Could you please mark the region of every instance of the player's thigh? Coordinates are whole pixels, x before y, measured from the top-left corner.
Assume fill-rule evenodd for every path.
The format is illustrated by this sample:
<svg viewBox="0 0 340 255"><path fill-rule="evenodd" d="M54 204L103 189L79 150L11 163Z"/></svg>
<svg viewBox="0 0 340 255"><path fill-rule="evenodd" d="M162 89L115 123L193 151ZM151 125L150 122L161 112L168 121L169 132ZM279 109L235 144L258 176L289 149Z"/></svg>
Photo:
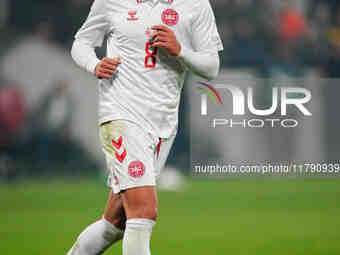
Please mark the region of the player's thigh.
<svg viewBox="0 0 340 255"><path fill-rule="evenodd" d="M144 218L149 219L156 220L158 213L158 202L157 191L155 186L145 186L143 187L132 188L126 190L121 193L123 204L125 211L127 219L136 218Z"/></svg>
<svg viewBox="0 0 340 255"><path fill-rule="evenodd" d="M111 189L104 212L104 218L120 229L124 229L125 225L125 221L126 219L123 204L122 199L120 194L114 194Z"/></svg>

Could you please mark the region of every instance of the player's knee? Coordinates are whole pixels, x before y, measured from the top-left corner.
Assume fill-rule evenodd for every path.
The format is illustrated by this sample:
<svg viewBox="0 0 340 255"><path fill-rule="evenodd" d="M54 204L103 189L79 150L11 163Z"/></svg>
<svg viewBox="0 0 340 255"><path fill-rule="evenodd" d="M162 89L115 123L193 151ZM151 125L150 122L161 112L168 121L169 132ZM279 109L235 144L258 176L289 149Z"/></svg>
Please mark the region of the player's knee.
<svg viewBox="0 0 340 255"><path fill-rule="evenodd" d="M104 218L113 225L119 229L123 230L124 229L125 229L126 218L125 215L122 214L122 215L114 217L106 217L104 214Z"/></svg>
<svg viewBox="0 0 340 255"><path fill-rule="evenodd" d="M150 219L156 221L156 220L158 216L158 210L157 206L143 206L139 208L138 207L137 218L139 218Z"/></svg>

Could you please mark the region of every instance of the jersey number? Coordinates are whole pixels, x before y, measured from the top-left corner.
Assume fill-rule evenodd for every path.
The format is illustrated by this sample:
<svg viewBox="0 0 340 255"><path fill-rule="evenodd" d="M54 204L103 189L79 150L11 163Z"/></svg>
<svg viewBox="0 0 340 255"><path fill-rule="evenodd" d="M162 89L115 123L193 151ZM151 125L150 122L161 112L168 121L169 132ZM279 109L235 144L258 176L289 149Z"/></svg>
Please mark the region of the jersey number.
<svg viewBox="0 0 340 255"><path fill-rule="evenodd" d="M145 67L150 68L155 68L156 64L156 60L157 50L158 48L156 47L151 50L152 49L150 49L152 45L149 41L148 43L147 41L145 50L146 52L145 63Z"/></svg>

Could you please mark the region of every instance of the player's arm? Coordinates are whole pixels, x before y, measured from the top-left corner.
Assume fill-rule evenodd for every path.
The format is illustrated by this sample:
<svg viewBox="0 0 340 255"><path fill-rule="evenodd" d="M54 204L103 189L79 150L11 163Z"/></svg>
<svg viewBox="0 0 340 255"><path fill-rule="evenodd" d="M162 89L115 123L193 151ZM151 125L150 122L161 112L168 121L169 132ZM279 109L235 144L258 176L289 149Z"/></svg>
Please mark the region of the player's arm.
<svg viewBox="0 0 340 255"><path fill-rule="evenodd" d="M200 51L198 52L192 51L183 47L182 48L180 54L179 53L179 58L184 64L187 68L197 75L208 80L212 80L216 78L217 78L219 72L220 66L220 61L219 56L217 52L209 51Z"/></svg>
<svg viewBox="0 0 340 255"><path fill-rule="evenodd" d="M177 40L175 35L172 30L162 25L153 26L153 28L156 31L153 36L153 46L158 47L165 48L171 56L177 56L180 61L192 72L206 79L211 80L217 77L219 69L219 57L217 52L206 50L208 51L193 51L183 47Z"/></svg>
<svg viewBox="0 0 340 255"><path fill-rule="evenodd" d="M193 9L194 16L191 29L192 33L192 40L193 50L186 48L178 42L174 33L170 29L165 26L154 26L153 29L157 31L154 33L153 42L154 42L153 46L165 48L169 53L170 55L177 56L182 63L192 72L200 76L209 80L216 78L218 74L220 63L218 51L223 49L223 47L216 27L215 18L212 9L208 0L202 0L200 1L196 1L196 5Z"/></svg>
<svg viewBox="0 0 340 255"><path fill-rule="evenodd" d="M72 47L71 53L72 57L77 64L89 72L96 75L96 77L101 78L111 78L118 65L120 64L120 58L109 59L111 58L104 58L103 60L99 60L95 52L95 47L99 47L103 44L104 37L109 29L109 24L106 18L105 11L105 0L95 0L91 8L90 13L87 19L83 25L77 33Z"/></svg>

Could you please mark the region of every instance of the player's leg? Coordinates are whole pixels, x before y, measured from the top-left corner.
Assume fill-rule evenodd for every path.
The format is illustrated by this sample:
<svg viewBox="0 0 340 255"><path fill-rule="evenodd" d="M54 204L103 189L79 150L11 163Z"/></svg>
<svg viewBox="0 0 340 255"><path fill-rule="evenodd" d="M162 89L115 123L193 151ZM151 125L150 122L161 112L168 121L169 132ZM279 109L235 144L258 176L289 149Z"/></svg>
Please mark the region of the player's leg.
<svg viewBox="0 0 340 255"><path fill-rule="evenodd" d="M146 132L137 124L130 122L111 122L111 133L114 140L114 145L116 153L115 160L111 163L115 165L115 170L116 182L120 191L121 196L127 220L126 225L123 242L123 255L150 255L150 240L153 227L157 217L157 211L158 205L156 187L156 179L154 163L154 156L158 138L153 136ZM125 155L124 159L119 155ZM117 132L119 128L122 132Z"/></svg>
<svg viewBox="0 0 340 255"><path fill-rule="evenodd" d="M155 155L158 142L158 138L145 131L138 125L132 122L121 120L117 120L103 124L100 129L102 143L104 151L107 157L108 164L111 175L109 179L110 184L115 194L120 193L127 219L123 243L123 255L150 255L150 250L149 246L152 229L155 223L157 216L157 205L156 180Z"/></svg>
<svg viewBox="0 0 340 255"><path fill-rule="evenodd" d="M142 187L133 188L126 190L121 193L123 204L127 219L126 224L126 228L123 241L123 255L150 255L150 240L153 227L155 225L158 213L158 203L156 187L154 186L146 186ZM159 139L159 140L153 151L153 169L155 178L159 175L166 162L169 153L174 141L175 135L167 139Z"/></svg>
<svg viewBox="0 0 340 255"><path fill-rule="evenodd" d="M157 194L155 186L147 186L143 187L132 188L124 191L121 194L122 199L127 219L125 232L123 242L123 255L150 255L150 241L152 230L156 222L158 205Z"/></svg>
<svg viewBox="0 0 340 255"><path fill-rule="evenodd" d="M111 189L104 212L104 218L108 221L113 225L122 230L126 229L125 228L126 217L125 212L123 207L122 198L120 194L114 194L112 190Z"/></svg>
<svg viewBox="0 0 340 255"><path fill-rule="evenodd" d="M121 196L110 191L109 197L108 199L103 217L86 228L78 237L76 242L66 255L94 255L101 254L109 247L114 243L122 239L123 235L123 228L125 224L125 216L122 203Z"/></svg>

